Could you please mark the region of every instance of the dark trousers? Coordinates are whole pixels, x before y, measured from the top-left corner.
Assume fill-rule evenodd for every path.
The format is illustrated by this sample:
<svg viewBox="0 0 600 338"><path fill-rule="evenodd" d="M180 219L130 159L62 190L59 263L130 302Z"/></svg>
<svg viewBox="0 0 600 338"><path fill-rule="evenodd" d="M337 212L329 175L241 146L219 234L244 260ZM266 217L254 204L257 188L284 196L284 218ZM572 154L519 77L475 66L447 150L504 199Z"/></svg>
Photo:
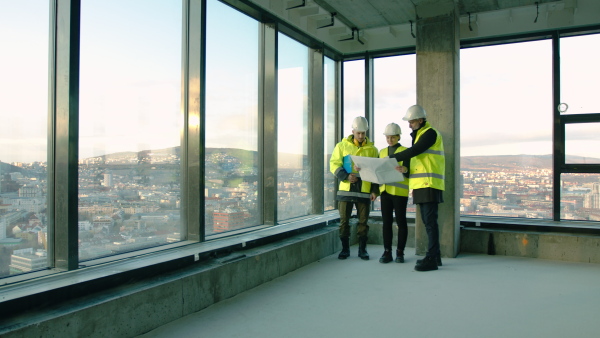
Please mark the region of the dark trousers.
<svg viewBox="0 0 600 338"><path fill-rule="evenodd" d="M368 234L369 227L367 223L371 207L370 203L352 202L340 201L338 206L340 217L339 234L340 238L349 237L350 235L350 231L349 220L351 216L352 210L354 205L356 206L358 218L357 235L359 237L366 237Z"/></svg>
<svg viewBox="0 0 600 338"><path fill-rule="evenodd" d="M386 250L391 250L392 247L393 227L394 213L395 215L396 223L398 227L397 250L403 253L406 245L408 233L406 213L408 197L391 195L384 191L381 195L381 210L383 225L382 229L383 237L383 245Z"/></svg>
<svg viewBox="0 0 600 338"><path fill-rule="evenodd" d="M428 236L428 249L426 255L428 257L436 257L440 255L439 228L437 220L438 218L438 203L434 202L424 203L419 204L421 218L425 226L426 231Z"/></svg>

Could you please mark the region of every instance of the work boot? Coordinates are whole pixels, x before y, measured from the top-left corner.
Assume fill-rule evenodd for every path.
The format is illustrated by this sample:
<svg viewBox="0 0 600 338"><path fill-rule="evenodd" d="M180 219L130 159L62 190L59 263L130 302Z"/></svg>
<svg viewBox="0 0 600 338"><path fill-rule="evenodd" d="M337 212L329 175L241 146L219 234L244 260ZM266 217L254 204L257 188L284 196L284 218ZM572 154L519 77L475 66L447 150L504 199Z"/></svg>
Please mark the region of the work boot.
<svg viewBox="0 0 600 338"><path fill-rule="evenodd" d="M437 266L442 266L441 256L436 256L436 262ZM420 259L422 260L417 260L417 264L419 264L425 259Z"/></svg>
<svg viewBox="0 0 600 338"><path fill-rule="evenodd" d="M366 252L367 237L362 237L360 238L359 239L359 248L358 255L361 259L365 260L369 260L369 255L367 251Z"/></svg>
<svg viewBox="0 0 600 338"><path fill-rule="evenodd" d="M347 237L343 237L345 238L340 238L340 239L342 243L342 249L337 258L342 260L348 258L350 255L349 242L349 238Z"/></svg>
<svg viewBox="0 0 600 338"><path fill-rule="evenodd" d="M415 269L417 271L427 271L438 270L438 266L435 258L426 256L426 257L416 264Z"/></svg>
<svg viewBox="0 0 600 338"><path fill-rule="evenodd" d="M392 261L393 259L391 251L391 249L385 249L384 253L383 254L379 260L380 263L388 263Z"/></svg>
<svg viewBox="0 0 600 338"><path fill-rule="evenodd" d="M404 257L403 251L399 250L396 250L396 257L395 262L398 263L403 263L405 262Z"/></svg>

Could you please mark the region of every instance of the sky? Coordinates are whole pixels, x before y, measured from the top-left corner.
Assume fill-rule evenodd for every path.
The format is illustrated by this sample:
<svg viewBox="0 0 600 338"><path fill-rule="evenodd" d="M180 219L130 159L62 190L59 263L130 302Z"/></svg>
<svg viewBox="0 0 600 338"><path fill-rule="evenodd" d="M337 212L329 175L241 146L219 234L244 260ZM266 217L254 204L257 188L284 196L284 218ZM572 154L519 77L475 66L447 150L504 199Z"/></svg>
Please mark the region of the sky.
<svg viewBox="0 0 600 338"><path fill-rule="evenodd" d="M183 123L181 108L181 2L166 0L87 0L82 2L80 122L80 158L116 152L166 148L179 145ZM551 104L551 41L536 42L461 50L461 156L529 153L551 154L552 109ZM48 0L11 1L0 0L0 81L0 162L45 161L47 156L48 104ZM256 21L216 1L210 0L207 34L207 101L206 142L208 147L230 147L257 150L257 101L258 25ZM397 122L403 130L402 145L410 145L409 129L401 118L408 107L416 102L414 55L375 59L375 104L374 139L378 147L386 146L381 131L388 122ZM563 99L569 106L567 113L600 113L596 91L600 70L596 61L600 53L600 35L561 39ZM281 66L279 88L289 88L280 94L279 110L295 111L307 104L292 93L306 90L307 49L284 36L279 43L286 54L278 60ZM364 111L364 87L359 79L364 78L364 61L346 62L344 135L349 134L351 119ZM567 126L567 154L600 158L599 123ZM306 121L294 120L302 114L295 112L280 119L279 127L282 134L304 136L295 132L306 129ZM305 142L280 142L280 151L306 153Z"/></svg>

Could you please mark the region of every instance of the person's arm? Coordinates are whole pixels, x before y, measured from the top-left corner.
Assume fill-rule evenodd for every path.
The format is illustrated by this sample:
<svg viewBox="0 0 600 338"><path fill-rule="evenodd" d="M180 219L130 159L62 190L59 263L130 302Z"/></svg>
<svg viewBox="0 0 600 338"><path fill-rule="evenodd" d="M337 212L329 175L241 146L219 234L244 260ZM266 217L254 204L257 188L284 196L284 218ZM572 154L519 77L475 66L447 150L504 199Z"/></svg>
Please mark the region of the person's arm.
<svg viewBox="0 0 600 338"><path fill-rule="evenodd" d="M425 132L413 146L401 152L393 154L388 157L394 158L398 161L402 161L408 164L411 158L416 156L424 152L428 149L435 144L437 138L437 134L434 129L430 129Z"/></svg>
<svg viewBox="0 0 600 338"><path fill-rule="evenodd" d="M351 179L351 181L356 180L352 178L354 177L349 177L351 173L349 173L344 169L343 164L343 160L344 156L340 146L339 147L339 143L335 148L330 159L330 169L333 174L337 178L342 181ZM356 175L351 175L354 176Z"/></svg>

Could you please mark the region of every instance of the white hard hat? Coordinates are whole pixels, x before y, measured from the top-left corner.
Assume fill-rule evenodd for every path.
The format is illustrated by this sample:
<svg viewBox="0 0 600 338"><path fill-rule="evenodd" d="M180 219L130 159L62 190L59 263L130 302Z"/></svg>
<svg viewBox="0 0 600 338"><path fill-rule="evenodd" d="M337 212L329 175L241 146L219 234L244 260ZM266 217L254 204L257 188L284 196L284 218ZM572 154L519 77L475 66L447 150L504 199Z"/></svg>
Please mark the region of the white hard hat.
<svg viewBox="0 0 600 338"><path fill-rule="evenodd" d="M399 125L395 123L390 123L385 127L384 132L383 134L387 136L396 135L401 135L401 129Z"/></svg>
<svg viewBox="0 0 600 338"><path fill-rule="evenodd" d="M355 131L362 132L366 132L368 129L368 122L365 117L359 116L353 119L352 128Z"/></svg>
<svg viewBox="0 0 600 338"><path fill-rule="evenodd" d="M409 107L407 111L405 116L403 118L404 121L409 121L418 119L422 118L426 118L426 113L424 109L419 105L414 105L410 107Z"/></svg>

